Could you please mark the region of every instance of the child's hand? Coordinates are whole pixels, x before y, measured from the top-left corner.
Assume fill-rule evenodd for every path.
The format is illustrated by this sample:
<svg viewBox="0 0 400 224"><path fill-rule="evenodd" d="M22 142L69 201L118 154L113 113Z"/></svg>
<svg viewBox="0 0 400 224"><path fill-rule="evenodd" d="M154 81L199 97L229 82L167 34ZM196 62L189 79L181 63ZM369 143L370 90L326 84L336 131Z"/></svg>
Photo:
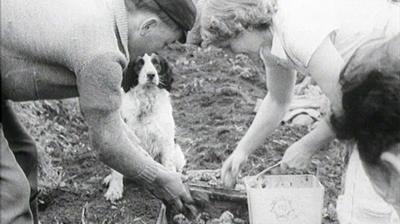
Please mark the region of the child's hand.
<svg viewBox="0 0 400 224"><path fill-rule="evenodd" d="M312 156L316 150L311 148L300 141L298 141L291 145L286 151L281 162L281 167L284 171L288 168L302 169L306 169L309 165L311 161Z"/></svg>
<svg viewBox="0 0 400 224"><path fill-rule="evenodd" d="M248 155L241 150L235 150L224 163L221 172L222 172L221 176L224 186L228 188L232 188L236 185L237 179L238 176L241 168L243 166L247 159Z"/></svg>

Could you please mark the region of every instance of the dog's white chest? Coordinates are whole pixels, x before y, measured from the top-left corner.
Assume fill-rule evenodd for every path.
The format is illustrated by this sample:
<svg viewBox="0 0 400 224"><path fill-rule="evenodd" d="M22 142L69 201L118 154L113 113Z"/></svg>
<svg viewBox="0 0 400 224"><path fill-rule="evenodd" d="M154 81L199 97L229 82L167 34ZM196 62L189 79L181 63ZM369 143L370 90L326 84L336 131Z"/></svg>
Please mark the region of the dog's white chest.
<svg viewBox="0 0 400 224"><path fill-rule="evenodd" d="M127 124L130 129L133 130L142 143L144 148L147 148L150 154L157 153L159 146L169 139L174 139L175 131L175 126L172 114L172 107L168 92L162 89L154 89L136 88L123 95L121 111L121 116Z"/></svg>
<svg viewBox="0 0 400 224"><path fill-rule="evenodd" d="M146 54L134 62L129 64L127 69L124 73L122 87L122 103L120 113L121 117L125 122L130 133L138 136L139 142L135 141L138 146L148 152L155 160L159 162L168 169L172 171L182 172L186 162L183 152L179 145L175 143L175 125L172 113L172 107L169 94L173 80L173 73L167 61L163 58L154 54L150 56ZM123 193L123 176L113 169L113 173L103 180L110 186L104 196L108 199L107 200L114 201L120 199Z"/></svg>

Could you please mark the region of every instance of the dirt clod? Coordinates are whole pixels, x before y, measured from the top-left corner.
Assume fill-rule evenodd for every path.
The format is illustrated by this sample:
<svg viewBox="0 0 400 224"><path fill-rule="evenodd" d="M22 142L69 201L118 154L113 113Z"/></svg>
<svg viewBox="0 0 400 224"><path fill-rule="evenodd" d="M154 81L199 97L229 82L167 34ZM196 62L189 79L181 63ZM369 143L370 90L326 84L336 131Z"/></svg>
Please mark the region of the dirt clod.
<svg viewBox="0 0 400 224"><path fill-rule="evenodd" d="M181 214L175 216L173 220L175 224L243 224L247 223L243 220L239 218L235 218L233 214L229 211L225 211L219 218L210 219L210 214L206 213L202 213L193 221L192 222L187 219L186 218L186 217Z"/></svg>

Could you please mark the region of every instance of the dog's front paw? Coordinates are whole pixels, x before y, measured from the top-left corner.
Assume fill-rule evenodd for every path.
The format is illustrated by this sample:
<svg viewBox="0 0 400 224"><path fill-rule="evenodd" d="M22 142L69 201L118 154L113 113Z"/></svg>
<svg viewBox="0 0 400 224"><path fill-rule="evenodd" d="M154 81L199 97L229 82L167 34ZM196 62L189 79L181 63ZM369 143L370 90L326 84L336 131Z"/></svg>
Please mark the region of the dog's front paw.
<svg viewBox="0 0 400 224"><path fill-rule="evenodd" d="M110 182L109 186L104 196L106 199L107 200L111 202L114 202L121 199L123 194L123 186L124 185L113 182Z"/></svg>
<svg viewBox="0 0 400 224"><path fill-rule="evenodd" d="M102 183L103 183L104 186L109 186L110 183L112 178L112 174L110 174L104 178Z"/></svg>
<svg viewBox="0 0 400 224"><path fill-rule="evenodd" d="M107 200L113 202L114 202L122 198L123 192L123 176L117 172L115 171L114 170L111 174L104 178L103 183L104 185L108 185L108 188L105 194L104 195L106 199Z"/></svg>

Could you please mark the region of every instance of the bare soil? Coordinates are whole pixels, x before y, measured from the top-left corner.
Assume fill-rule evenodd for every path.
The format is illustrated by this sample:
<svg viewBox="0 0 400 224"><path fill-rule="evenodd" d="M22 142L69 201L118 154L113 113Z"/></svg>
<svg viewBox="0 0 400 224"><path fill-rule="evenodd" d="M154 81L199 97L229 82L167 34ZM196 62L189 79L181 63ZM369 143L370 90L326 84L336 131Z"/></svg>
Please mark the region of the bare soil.
<svg viewBox="0 0 400 224"><path fill-rule="evenodd" d="M126 182L124 198L115 204L106 201L103 196L105 189L101 180L109 173L109 169L95 158L95 154L89 146L87 128L80 114L76 99L67 101L50 101L16 104L15 107L24 123L38 142L42 152L43 168L41 179L43 192L40 196L40 219L42 224L53 223L81 223L83 214L87 223L154 223L160 207L159 201L136 184ZM267 92L265 85L264 71L258 62L254 63L244 55L235 56L216 48L201 49L193 46L171 45L160 53L174 64L176 76L172 94L175 121L177 128L177 140L186 154L188 161L187 169L216 169L221 167L222 163L233 150L250 125L255 115L254 110L256 99L264 97ZM341 189L340 181L343 170L342 154L343 146L335 142L313 158L312 166L307 171L291 171L291 173L304 173L317 174L325 187L324 224L337 223L335 209L337 196ZM272 136L266 139L265 144L252 155L244 169L243 175L255 174L263 169L280 161L286 148L307 133L308 127L293 127L283 124Z"/></svg>

